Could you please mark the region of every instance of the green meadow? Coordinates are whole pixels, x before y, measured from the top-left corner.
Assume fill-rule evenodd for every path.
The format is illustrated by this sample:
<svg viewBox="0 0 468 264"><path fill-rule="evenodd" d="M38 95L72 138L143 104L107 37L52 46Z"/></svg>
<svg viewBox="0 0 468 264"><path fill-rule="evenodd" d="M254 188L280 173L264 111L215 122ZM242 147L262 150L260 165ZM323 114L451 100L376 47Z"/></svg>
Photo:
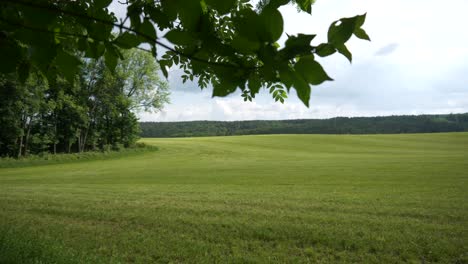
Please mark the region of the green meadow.
<svg viewBox="0 0 468 264"><path fill-rule="evenodd" d="M441 134L364 135L286 135L151 139L141 141L159 148L154 151L109 159L0 169L0 263L403 263L468 263L468 133L445 133Z"/></svg>

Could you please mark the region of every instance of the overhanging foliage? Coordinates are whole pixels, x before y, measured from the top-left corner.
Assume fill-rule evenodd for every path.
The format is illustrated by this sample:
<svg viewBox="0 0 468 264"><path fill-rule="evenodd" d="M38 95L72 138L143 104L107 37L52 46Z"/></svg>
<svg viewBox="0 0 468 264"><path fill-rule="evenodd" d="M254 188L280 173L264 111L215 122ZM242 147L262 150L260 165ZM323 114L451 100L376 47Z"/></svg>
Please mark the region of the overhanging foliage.
<svg viewBox="0 0 468 264"><path fill-rule="evenodd" d="M2 53L1 73L17 72L22 81L26 80L32 68L37 68L53 82L59 73L72 82L80 66L79 56L96 59L103 57L108 68L113 71L122 55L118 48L148 47L153 56L158 59L163 72L167 77L167 68L176 65L185 71L184 80L197 80L201 89L212 83L214 96L225 96L240 89L245 100L251 101L261 88L268 88L275 100L283 102L291 88L295 89L299 97L305 105L309 105L311 85L318 85L331 79L316 60L316 56L325 57L339 52L352 61L352 56L345 44L353 35L361 39L370 40L363 28L366 14L348 18L343 18L332 23L329 29L327 43L310 44L316 35L308 34L289 35L283 46L277 42L283 32L284 19L278 9L283 5L294 4L302 11L311 14L312 0L263 0L255 8L248 0L129 0L123 3L128 8L125 19L118 21L117 16L108 10L111 0L76 1L56 0L3 0L0 4L0 49ZM162 46L166 52L160 57L156 56ZM163 39L170 41L174 46L164 44ZM158 37L158 32L167 32Z"/></svg>

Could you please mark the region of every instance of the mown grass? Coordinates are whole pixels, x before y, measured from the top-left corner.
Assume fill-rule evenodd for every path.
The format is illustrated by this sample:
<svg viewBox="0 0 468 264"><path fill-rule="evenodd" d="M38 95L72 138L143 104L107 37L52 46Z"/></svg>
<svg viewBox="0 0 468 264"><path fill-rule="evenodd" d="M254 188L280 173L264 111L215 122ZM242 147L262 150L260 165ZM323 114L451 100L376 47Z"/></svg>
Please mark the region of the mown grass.
<svg viewBox="0 0 468 264"><path fill-rule="evenodd" d="M335 136L331 135L287 135L165 139L148 139L144 142L158 146L160 151L116 159L20 168L0 169L0 263L242 263L265 262L290 263L468 263L468 133L448 133L440 134Z"/></svg>

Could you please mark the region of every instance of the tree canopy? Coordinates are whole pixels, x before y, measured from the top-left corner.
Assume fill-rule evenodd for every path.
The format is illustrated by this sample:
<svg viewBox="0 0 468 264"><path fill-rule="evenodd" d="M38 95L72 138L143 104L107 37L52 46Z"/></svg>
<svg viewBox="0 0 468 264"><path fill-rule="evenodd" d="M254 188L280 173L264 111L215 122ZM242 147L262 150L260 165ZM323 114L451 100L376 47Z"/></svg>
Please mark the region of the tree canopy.
<svg viewBox="0 0 468 264"><path fill-rule="evenodd" d="M351 61L353 57L345 44L353 35L361 39L370 40L363 28L366 14L337 20L329 26L327 43L311 44L316 35L312 34L288 35L285 43L277 43L283 33L284 19L278 10L282 5L295 4L301 12L311 13L313 0L263 0L254 6L249 0L128 0L120 3L127 7L126 17L120 20L108 8L113 0L87 0L79 1L57 0L2 0L0 4L0 47L2 59L0 73L16 72L22 82L26 81L33 69L37 69L53 83L59 73L72 83L82 64L81 56L95 59L104 58L105 65L112 72L117 71L118 62L124 56L120 50L134 48L147 49L159 63L163 72L167 76L169 67L176 65L184 71L183 80L196 80L202 89L212 83L214 96L225 96L240 89L245 100L252 100L262 87L268 89L276 101L284 102L290 89L294 88L302 102L308 106L311 92L310 85L317 85L332 80L317 61L316 56L325 57L339 52ZM166 44L168 40L172 45Z"/></svg>
<svg viewBox="0 0 468 264"><path fill-rule="evenodd" d="M119 149L134 145L139 136L139 126L135 111L140 109L147 111L159 111L168 100L169 93L167 83L159 79L157 74L158 66L150 54L139 50L132 49L121 52L124 59L117 62L114 72L107 69L103 59L80 59L80 66L77 73L72 82L68 81L60 76L54 81L50 83L40 74L32 72L24 83L19 82L15 73L0 74L0 156L20 157L35 154L67 152L81 152L89 150L102 150Z"/></svg>

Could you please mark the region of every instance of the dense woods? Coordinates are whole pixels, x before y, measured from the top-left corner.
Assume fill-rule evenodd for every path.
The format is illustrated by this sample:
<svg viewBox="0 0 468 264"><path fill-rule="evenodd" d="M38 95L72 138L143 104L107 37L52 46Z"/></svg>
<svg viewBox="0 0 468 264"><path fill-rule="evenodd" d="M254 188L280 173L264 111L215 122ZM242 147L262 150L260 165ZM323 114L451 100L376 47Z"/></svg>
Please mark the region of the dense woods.
<svg viewBox="0 0 468 264"><path fill-rule="evenodd" d="M80 71L74 76L72 82L60 77L52 81L46 79L39 73L33 74L23 83L16 74L0 75L0 156L21 157L29 154L82 152L89 150L103 150L118 149L131 146L135 143L139 135L139 127L135 111L142 110L159 110L168 100L168 91L167 84L159 79L157 73L158 67L151 55L138 50L122 51L125 59L120 61L113 72L106 68L102 59L98 60L86 59L81 61Z"/></svg>
<svg viewBox="0 0 468 264"><path fill-rule="evenodd" d="M235 121L231 122L213 121L169 122L146 122L140 123L142 137L177 137L210 136L245 135L256 134L368 134L411 133L452 132L468 131L468 113L463 114L435 115L403 116L371 117L357 117L353 118L341 117L326 119L279 120L267 121L258 120L254 121Z"/></svg>

